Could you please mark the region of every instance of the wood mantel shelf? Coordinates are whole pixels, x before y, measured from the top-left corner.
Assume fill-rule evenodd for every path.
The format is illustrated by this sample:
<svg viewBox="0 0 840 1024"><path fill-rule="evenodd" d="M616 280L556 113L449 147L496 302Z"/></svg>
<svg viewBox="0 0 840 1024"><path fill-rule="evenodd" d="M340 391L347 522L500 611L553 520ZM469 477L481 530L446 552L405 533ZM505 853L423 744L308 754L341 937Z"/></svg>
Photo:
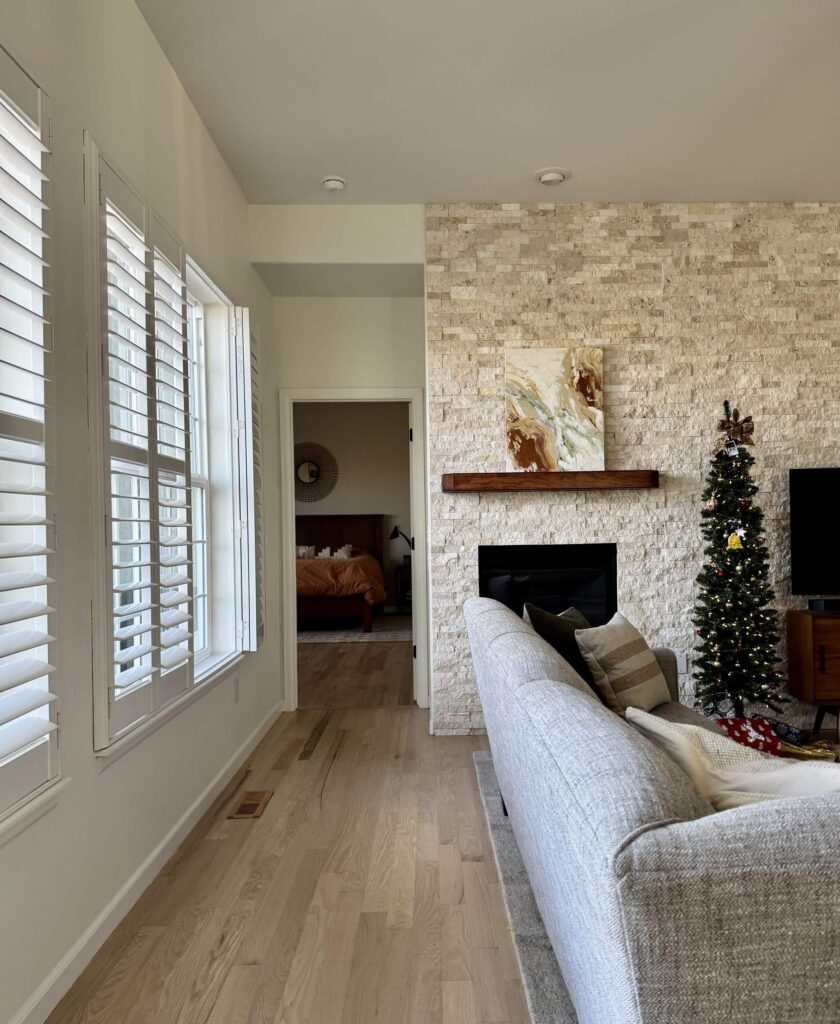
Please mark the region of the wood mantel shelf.
<svg viewBox="0 0 840 1024"><path fill-rule="evenodd" d="M457 473L442 475L442 491L452 493L481 492L586 490L591 489L634 489L659 488L659 472L655 470L610 470L606 471L533 472Z"/></svg>

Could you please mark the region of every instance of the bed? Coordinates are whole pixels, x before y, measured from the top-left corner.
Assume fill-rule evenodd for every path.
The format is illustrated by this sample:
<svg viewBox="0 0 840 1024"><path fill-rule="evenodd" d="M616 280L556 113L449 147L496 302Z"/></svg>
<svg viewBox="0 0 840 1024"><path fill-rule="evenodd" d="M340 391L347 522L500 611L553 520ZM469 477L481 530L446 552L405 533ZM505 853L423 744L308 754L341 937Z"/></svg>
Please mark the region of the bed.
<svg viewBox="0 0 840 1024"><path fill-rule="evenodd" d="M364 515L296 515L296 546L313 546L317 552L328 546L333 550L348 544L353 548L351 559L296 559L297 589L297 613L299 622L330 619L358 619L363 632L372 632L373 610L385 602L385 590L383 569L383 514Z"/></svg>

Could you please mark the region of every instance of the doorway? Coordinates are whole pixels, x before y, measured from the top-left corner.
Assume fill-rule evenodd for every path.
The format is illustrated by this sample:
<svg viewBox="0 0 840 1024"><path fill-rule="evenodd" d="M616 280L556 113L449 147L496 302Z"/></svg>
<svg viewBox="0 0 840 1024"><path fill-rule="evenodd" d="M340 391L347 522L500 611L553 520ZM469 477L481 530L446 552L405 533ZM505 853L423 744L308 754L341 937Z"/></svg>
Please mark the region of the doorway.
<svg viewBox="0 0 840 1024"><path fill-rule="evenodd" d="M330 708L411 704L428 707L428 681L425 531L425 462L423 441L422 392L418 389L304 389L280 391L281 439L281 527L285 696L287 708Z"/></svg>

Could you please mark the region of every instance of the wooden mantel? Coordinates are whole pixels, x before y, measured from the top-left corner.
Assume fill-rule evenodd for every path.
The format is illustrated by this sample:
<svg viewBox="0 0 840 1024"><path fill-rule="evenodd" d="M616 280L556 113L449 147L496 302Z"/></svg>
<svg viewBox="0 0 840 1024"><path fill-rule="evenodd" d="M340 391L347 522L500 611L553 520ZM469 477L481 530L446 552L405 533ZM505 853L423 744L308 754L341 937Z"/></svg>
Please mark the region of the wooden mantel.
<svg viewBox="0 0 840 1024"><path fill-rule="evenodd" d="M610 470L605 471L531 472L465 473L443 474L442 479L442 491L451 493L523 491L552 491L598 489L632 489L659 488L659 472L655 470Z"/></svg>

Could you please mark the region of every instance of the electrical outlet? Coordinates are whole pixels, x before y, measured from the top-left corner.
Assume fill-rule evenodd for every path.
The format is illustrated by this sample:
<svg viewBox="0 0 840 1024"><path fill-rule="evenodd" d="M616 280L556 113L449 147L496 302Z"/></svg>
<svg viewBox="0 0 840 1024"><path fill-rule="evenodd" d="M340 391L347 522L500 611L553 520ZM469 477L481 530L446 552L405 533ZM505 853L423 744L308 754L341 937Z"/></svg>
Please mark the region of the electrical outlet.
<svg viewBox="0 0 840 1024"><path fill-rule="evenodd" d="M238 676L235 676L233 682L233 686L234 702L239 702L240 696L240 680Z"/></svg>
<svg viewBox="0 0 840 1024"><path fill-rule="evenodd" d="M678 674L687 674L689 670L689 659L688 652L684 651L676 652L677 668Z"/></svg>

